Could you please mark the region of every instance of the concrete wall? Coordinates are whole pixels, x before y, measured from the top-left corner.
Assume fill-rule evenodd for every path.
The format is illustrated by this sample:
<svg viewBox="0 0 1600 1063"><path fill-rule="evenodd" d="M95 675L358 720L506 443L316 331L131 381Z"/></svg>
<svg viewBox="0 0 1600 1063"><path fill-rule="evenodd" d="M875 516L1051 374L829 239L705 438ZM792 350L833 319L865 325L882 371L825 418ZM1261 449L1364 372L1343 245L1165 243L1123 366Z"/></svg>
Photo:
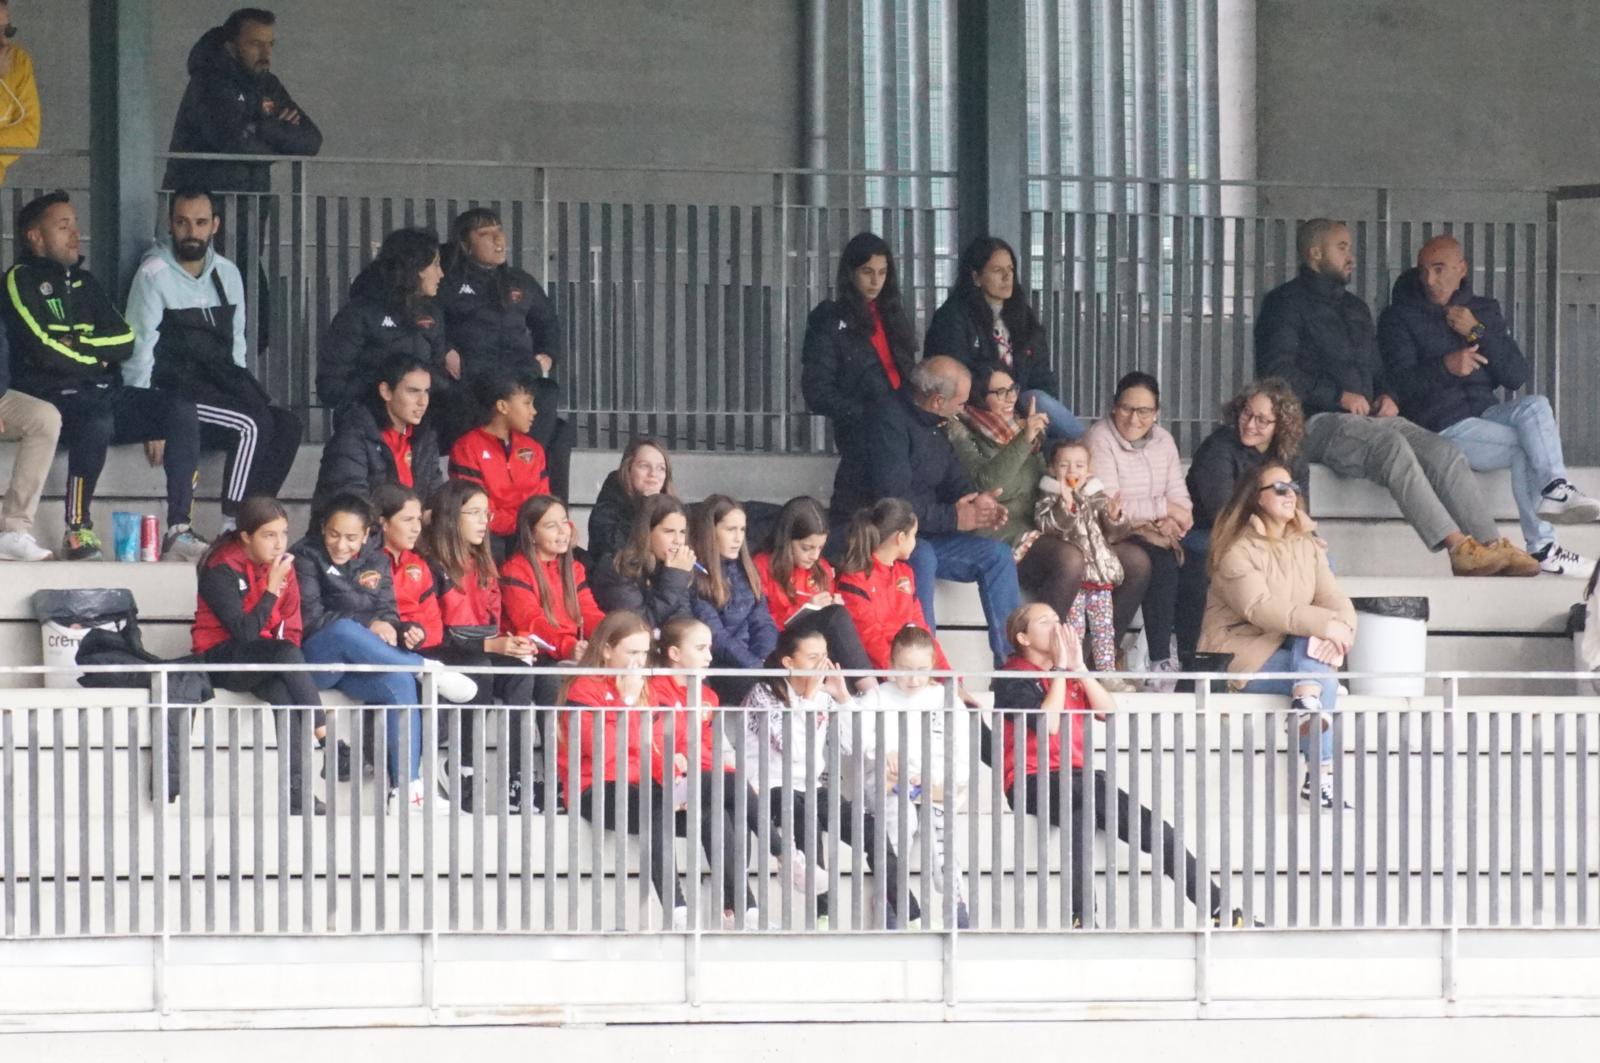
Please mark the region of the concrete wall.
<svg viewBox="0 0 1600 1063"><path fill-rule="evenodd" d="M279 15L277 71L325 133L324 154L342 156L458 158L692 166L786 167L801 162L803 38L798 0L485 0L452 6L418 0L283 0L272 5ZM15 0L12 13L39 67L46 147L81 148L87 145L87 0ZM233 3L154 0L157 144L164 148L184 85L187 52L203 30L220 22Z"/></svg>

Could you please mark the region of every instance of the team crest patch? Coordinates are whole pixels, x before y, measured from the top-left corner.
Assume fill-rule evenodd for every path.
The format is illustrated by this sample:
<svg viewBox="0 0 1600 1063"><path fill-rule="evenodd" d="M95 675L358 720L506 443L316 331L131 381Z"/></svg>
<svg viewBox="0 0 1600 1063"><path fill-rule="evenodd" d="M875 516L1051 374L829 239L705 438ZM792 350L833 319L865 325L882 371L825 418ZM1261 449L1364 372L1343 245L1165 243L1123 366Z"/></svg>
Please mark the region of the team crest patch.
<svg viewBox="0 0 1600 1063"><path fill-rule="evenodd" d="M422 575L422 569L420 565L413 563L406 565L403 571L406 579L413 582L420 582Z"/></svg>
<svg viewBox="0 0 1600 1063"><path fill-rule="evenodd" d="M521 448L516 453L517 458L523 462L531 464L533 460L534 454L532 448Z"/></svg>
<svg viewBox="0 0 1600 1063"><path fill-rule="evenodd" d="M899 577L896 582L896 586L899 591L906 594L912 594L913 592L911 581L908 577Z"/></svg>
<svg viewBox="0 0 1600 1063"><path fill-rule="evenodd" d="M381 582L381 575L377 570L371 569L362 571L357 578L358 584L367 590L372 591L377 590Z"/></svg>
<svg viewBox="0 0 1600 1063"><path fill-rule="evenodd" d="M524 296L523 290L519 288L511 288L509 291L509 299L513 304L521 302Z"/></svg>
<svg viewBox="0 0 1600 1063"><path fill-rule="evenodd" d="M270 116L276 111L277 107L276 102L270 98L262 100L262 110L264 114Z"/></svg>

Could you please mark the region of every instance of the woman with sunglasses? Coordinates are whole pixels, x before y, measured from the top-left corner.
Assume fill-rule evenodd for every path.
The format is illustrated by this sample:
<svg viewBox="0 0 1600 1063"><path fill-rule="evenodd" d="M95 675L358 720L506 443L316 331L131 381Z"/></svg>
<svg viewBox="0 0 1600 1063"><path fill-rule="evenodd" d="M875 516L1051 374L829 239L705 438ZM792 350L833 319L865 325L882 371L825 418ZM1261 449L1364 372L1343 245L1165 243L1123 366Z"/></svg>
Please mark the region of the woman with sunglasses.
<svg viewBox="0 0 1600 1063"><path fill-rule="evenodd" d="M1048 434L1047 416L1042 407L1021 397L1018 379L1002 365L980 364L974 371L969 400L956 419L947 424L947 434L958 457L981 492L1001 488L1000 500L1007 508L1008 522L997 529L978 530L976 534L999 539L1011 545L1017 558L1019 583L1032 598L1048 603L1060 616L1067 616L1083 582L1087 561L1078 547L1056 536L1040 536L1035 529L1034 515L1042 480L1047 473L1040 445ZM1150 567L1139 544L1118 542L1110 547L1124 563L1125 577L1113 594L1113 626L1119 636L1125 632L1145 593Z"/></svg>
<svg viewBox="0 0 1600 1063"><path fill-rule="evenodd" d="M1126 571L1129 557L1148 572L1141 603L1151 671L1176 674L1180 667L1172 646L1179 571L1183 554L1180 542L1193 526L1193 507L1184 479L1179 451L1171 434L1156 423L1159 412L1159 384L1150 374L1136 370L1125 375L1117 384L1110 417L1096 422L1083 436L1091 455L1091 464L1107 495L1120 500L1124 520L1131 525L1129 541L1140 547L1123 558ZM1177 680L1163 677L1145 683L1148 691L1171 693ZM1135 579L1135 571L1127 570L1127 579Z"/></svg>
<svg viewBox="0 0 1600 1063"><path fill-rule="evenodd" d="M1220 422L1195 451L1185 481L1193 503L1193 527L1182 540L1185 556L1180 576L1176 610L1176 633L1181 659L1186 661L1196 648L1208 585L1207 561L1213 526L1242 476L1269 460L1285 463L1301 487L1308 486L1309 468L1300 450L1305 432L1304 412L1293 390L1282 380L1270 378L1248 384L1223 409Z"/></svg>
<svg viewBox="0 0 1600 1063"><path fill-rule="evenodd" d="M1307 761L1301 797L1334 809L1332 781L1332 733L1327 714L1334 711L1338 688L1334 674L1354 643L1356 619L1353 604L1334 579L1325 550L1304 507L1302 489L1285 463L1269 460L1241 479L1212 530L1211 579L1199 644L1202 651L1232 654L1229 671L1237 676L1263 672L1295 673L1303 678L1235 681L1230 686L1243 692L1286 695L1292 699L1291 727L1298 723L1301 749ZM1314 764L1321 768L1314 784Z"/></svg>

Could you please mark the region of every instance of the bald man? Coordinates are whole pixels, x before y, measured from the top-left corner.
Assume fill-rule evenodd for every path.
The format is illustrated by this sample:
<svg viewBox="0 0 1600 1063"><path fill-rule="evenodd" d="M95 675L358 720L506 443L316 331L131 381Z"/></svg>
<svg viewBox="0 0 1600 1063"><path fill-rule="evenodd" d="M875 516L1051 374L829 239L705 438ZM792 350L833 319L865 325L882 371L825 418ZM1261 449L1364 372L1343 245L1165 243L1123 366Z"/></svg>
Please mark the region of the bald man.
<svg viewBox="0 0 1600 1063"><path fill-rule="evenodd" d="M1391 304L1379 318L1379 343L1389 381L1398 395L1401 415L1457 444L1474 470L1509 468L1526 548L1547 574L1586 578L1594 563L1557 543L1552 525L1600 521L1600 504L1568 482L1560 437L1548 399L1536 394L1501 402L1501 391L1512 392L1526 386L1529 363L1512 336L1497 301L1472 291L1469 264L1457 239L1444 234L1427 241L1419 251L1416 267L1400 275L1393 288Z"/></svg>
<svg viewBox="0 0 1600 1063"><path fill-rule="evenodd" d="M999 499L1000 490L979 493L942 428L965 405L971 389L971 373L964 364L948 356L933 356L914 365L904 387L880 396L842 447L830 507L829 556L838 557L843 551L846 529L854 514L887 497L900 497L910 505L918 519L917 546L908 560L915 574L916 593L930 627L935 627L934 590L937 579L977 583L997 668L1012 652L1005 634L1006 619L1020 603L1017 567L1007 543L972 533L1005 525L1008 511Z"/></svg>

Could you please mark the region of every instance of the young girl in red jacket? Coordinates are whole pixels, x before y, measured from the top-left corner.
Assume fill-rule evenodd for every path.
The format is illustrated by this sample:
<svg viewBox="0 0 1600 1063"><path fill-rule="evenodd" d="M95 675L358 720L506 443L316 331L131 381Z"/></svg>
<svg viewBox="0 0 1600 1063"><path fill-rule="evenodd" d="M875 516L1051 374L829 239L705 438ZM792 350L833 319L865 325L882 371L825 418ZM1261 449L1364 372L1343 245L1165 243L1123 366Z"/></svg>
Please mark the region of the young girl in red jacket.
<svg viewBox="0 0 1600 1063"><path fill-rule="evenodd" d="M815 498L803 496L789 500L780 511L773 530L771 549L756 556L754 560L769 611L780 631L792 629L796 634L821 633L827 641L829 657L848 673L866 671L873 666L835 582L834 570L822 553L829 532L825 509ZM867 674L850 678L851 688L862 693L877 685L877 679Z"/></svg>
<svg viewBox="0 0 1600 1063"><path fill-rule="evenodd" d="M550 495L539 495L524 501L517 516L517 548L499 572L502 594L502 630L524 636L536 645L541 662L567 662L581 657L587 640L604 616L590 589L584 564L573 556L573 528L564 503Z"/></svg>
<svg viewBox="0 0 1600 1063"><path fill-rule="evenodd" d="M448 466L450 477L470 480L485 491L490 502L489 527L495 559L504 559L516 543L517 516L522 503L533 496L550 494L544 448L529 433L535 418L534 381L525 374L507 369L480 377L473 386L478 403L488 416L484 423L457 439L450 452Z"/></svg>
<svg viewBox="0 0 1600 1063"><path fill-rule="evenodd" d="M441 617L442 639L436 644L419 646L419 652L462 670L490 667L525 667L534 654L533 644L522 636L501 634L501 595L497 569L488 544L489 501L486 492L472 481L450 479L435 492L421 543L421 553L429 562ZM455 718L449 721L451 756L440 776L463 810L471 810L476 798L474 783L478 718L496 697L509 711L509 782L505 810L514 815L522 812L524 788L522 775L523 719L535 699L533 674L503 674L479 675L477 708L451 714L460 718L458 744ZM540 810L537 788L531 788L533 808ZM459 789L450 774L459 763ZM498 800L485 807L495 809Z"/></svg>
<svg viewBox="0 0 1600 1063"><path fill-rule="evenodd" d="M646 791L652 825L647 855L649 875L664 909L670 905L672 928L687 929L687 906L676 876L669 891L665 871L668 834L659 828L672 797L658 782L641 780L640 744L651 740L642 723L650 698L646 673L651 654L652 634L648 621L630 609L610 612L593 634L578 665L580 669L617 669L621 674L579 675L568 683L561 700L576 711L562 712L558 723L557 770L567 805L597 828L639 835L644 821ZM617 742L626 741L625 775L618 779ZM601 760L595 761L597 732L602 739Z"/></svg>
<svg viewBox="0 0 1600 1063"><path fill-rule="evenodd" d="M898 498L886 498L856 513L850 526L847 552L842 564L837 587L874 669L889 669L893 639L900 629L910 624L931 632L916 594L915 575L907 562L917 543L917 519L910 505ZM949 662L935 641L935 665L938 670L949 670Z"/></svg>
<svg viewBox="0 0 1600 1063"><path fill-rule="evenodd" d="M741 861L739 845L760 832L761 811L759 798L747 789L744 794L744 817L740 819L738 805L740 790L733 743L744 739L740 715L721 713L719 696L709 684L701 681L698 720L691 708L691 676L678 674L653 676L648 685L649 705L669 711L655 714L652 723L652 773L657 784L670 794L677 810L676 833L686 835L688 791L696 774L690 767L693 757L699 760L700 836L708 860L712 859L714 840L721 828L724 873L721 894L724 929L735 929L735 899L743 895L746 928L757 928L760 915L748 886L749 845ZM680 617L663 625L656 643L655 660L657 668L691 670L711 668L713 661L713 633L702 621ZM663 781L670 761L673 783L669 788ZM715 719L723 717L720 742ZM672 741L668 743L668 717L672 719Z"/></svg>
<svg viewBox="0 0 1600 1063"><path fill-rule="evenodd" d="M384 484L374 490L372 499L383 540L384 553L389 562L400 623L400 645L409 650L439 645L443 639L443 624L430 564L415 550L424 525L420 500L412 489L396 484Z"/></svg>
<svg viewBox="0 0 1600 1063"><path fill-rule="evenodd" d="M235 531L217 538L198 563L198 597L192 631L192 651L208 664L222 666L267 664L305 665L300 647L301 629L299 590L292 556L287 553L288 523L284 507L274 499L256 496L245 499L237 510ZM305 783L302 747L308 713L320 714L320 696L309 671L259 672L221 670L210 673L215 687L256 695L272 705L279 740L290 743L289 810L298 816L309 803L316 814L324 813L323 801L311 795ZM289 710L289 726L285 728L285 710Z"/></svg>

